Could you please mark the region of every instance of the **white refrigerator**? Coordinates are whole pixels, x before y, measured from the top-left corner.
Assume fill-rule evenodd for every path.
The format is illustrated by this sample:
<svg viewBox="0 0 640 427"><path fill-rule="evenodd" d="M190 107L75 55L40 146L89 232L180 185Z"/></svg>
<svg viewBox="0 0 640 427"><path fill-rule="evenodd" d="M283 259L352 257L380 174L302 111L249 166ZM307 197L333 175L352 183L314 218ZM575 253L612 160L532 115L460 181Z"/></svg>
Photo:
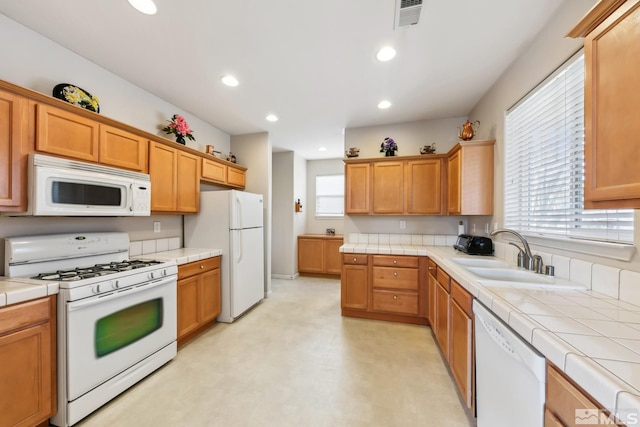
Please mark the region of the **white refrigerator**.
<svg viewBox="0 0 640 427"><path fill-rule="evenodd" d="M221 313L217 319L221 322L231 323L250 308L262 300L264 295L263 195L231 190L229 191L203 191L200 196L200 214L193 216L184 216L184 246L188 248L213 248L222 250L221 265Z"/></svg>

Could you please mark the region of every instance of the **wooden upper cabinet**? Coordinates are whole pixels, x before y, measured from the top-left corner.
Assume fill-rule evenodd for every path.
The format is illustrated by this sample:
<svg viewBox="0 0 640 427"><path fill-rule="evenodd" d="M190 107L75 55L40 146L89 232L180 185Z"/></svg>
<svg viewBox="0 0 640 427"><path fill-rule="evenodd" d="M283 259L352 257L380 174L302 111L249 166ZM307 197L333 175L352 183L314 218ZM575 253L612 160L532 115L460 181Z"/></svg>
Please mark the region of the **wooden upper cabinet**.
<svg viewBox="0 0 640 427"><path fill-rule="evenodd" d="M202 179L209 182L224 184L226 183L227 175L227 165L207 159L202 159Z"/></svg>
<svg viewBox="0 0 640 427"><path fill-rule="evenodd" d="M407 161L405 169L405 200L406 206L404 211L408 214L439 214L443 213L442 205L442 159L438 158L426 158L423 160Z"/></svg>
<svg viewBox="0 0 640 427"><path fill-rule="evenodd" d="M27 166L26 160L28 151L28 103L26 98L0 89L0 211L22 211L26 210L27 199L26 192L27 178L26 174Z"/></svg>
<svg viewBox="0 0 640 427"><path fill-rule="evenodd" d="M625 2L619 1L601 1L591 11L568 35L575 37L584 37L585 67L585 208L640 208L640 169L636 166L640 151L640 122L637 118L637 113L640 108L640 92L631 88L640 86L640 42L640 25L640 0L629 0Z"/></svg>
<svg viewBox="0 0 640 427"><path fill-rule="evenodd" d="M103 164L145 173L148 171L148 140L142 137L111 126L100 124L99 152L99 162Z"/></svg>
<svg viewBox="0 0 640 427"><path fill-rule="evenodd" d="M95 121L49 105L38 103L36 107L36 142L35 147L37 151L88 161L98 162L99 156L98 148L99 138L99 123Z"/></svg>
<svg viewBox="0 0 640 427"><path fill-rule="evenodd" d="M485 140L483 141L475 141L459 142L448 152L447 175L447 201L448 206L447 213L451 215L493 215L494 175L494 146L495 140Z"/></svg>
<svg viewBox="0 0 640 427"><path fill-rule="evenodd" d="M199 202L200 190L199 186L200 170L200 158L187 152L178 151L177 156L177 192L176 211L183 213L197 213L199 210Z"/></svg>
<svg viewBox="0 0 640 427"><path fill-rule="evenodd" d="M404 165L402 161L391 161L387 162L373 163L372 182L372 212L376 214L402 214L404 210L404 193L402 190L404 187Z"/></svg>
<svg viewBox="0 0 640 427"><path fill-rule="evenodd" d="M246 171L232 167L227 167L227 184L230 186L240 188L245 188L246 182Z"/></svg>
<svg viewBox="0 0 640 427"><path fill-rule="evenodd" d="M371 208L370 201L370 173L371 167L369 163L359 163L355 164L345 164L345 214L368 214Z"/></svg>
<svg viewBox="0 0 640 427"><path fill-rule="evenodd" d="M176 210L177 196L177 150L161 143L151 142L149 149L149 170L151 178L151 211L172 212Z"/></svg>

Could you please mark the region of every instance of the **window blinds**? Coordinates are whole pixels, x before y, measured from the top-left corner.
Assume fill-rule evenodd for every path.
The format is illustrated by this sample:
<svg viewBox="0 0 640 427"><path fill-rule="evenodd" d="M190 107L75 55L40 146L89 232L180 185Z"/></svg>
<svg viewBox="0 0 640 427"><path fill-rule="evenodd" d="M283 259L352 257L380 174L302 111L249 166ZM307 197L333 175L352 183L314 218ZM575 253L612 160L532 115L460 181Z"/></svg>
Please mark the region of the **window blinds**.
<svg viewBox="0 0 640 427"><path fill-rule="evenodd" d="M344 216L344 177L343 173L338 175L320 175L316 176L316 216Z"/></svg>
<svg viewBox="0 0 640 427"><path fill-rule="evenodd" d="M580 54L570 60L506 113L505 162L505 199L504 204L505 226L521 231L607 241L628 242L633 241L633 210L583 210L584 190L584 55Z"/></svg>

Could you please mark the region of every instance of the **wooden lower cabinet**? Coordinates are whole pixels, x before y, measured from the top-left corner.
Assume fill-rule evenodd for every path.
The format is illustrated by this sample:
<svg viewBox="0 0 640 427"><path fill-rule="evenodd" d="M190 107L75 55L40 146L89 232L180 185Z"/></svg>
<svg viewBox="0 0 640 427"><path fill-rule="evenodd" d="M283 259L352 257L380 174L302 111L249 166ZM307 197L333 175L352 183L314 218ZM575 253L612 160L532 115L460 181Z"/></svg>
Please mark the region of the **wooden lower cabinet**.
<svg viewBox="0 0 640 427"><path fill-rule="evenodd" d="M368 270L368 256L363 254L343 254L343 263L341 281L341 307L344 315L345 309L368 310L369 291Z"/></svg>
<svg viewBox="0 0 640 427"><path fill-rule="evenodd" d="M49 297L13 305L0 309L0 397L0 426L33 426L42 423L55 414L57 404L56 395L56 296Z"/></svg>
<svg viewBox="0 0 640 427"><path fill-rule="evenodd" d="M423 264L418 256L400 256L349 254L344 253L343 258L342 281L342 316L347 316L427 325L426 279L421 279L421 273L426 267L426 257Z"/></svg>
<svg viewBox="0 0 640 427"><path fill-rule="evenodd" d="M452 373L466 406L471 409L474 405L473 392L473 372L474 366L473 347L473 318L472 305L473 297L454 280L451 278L449 317L449 362Z"/></svg>
<svg viewBox="0 0 640 427"><path fill-rule="evenodd" d="M435 325L433 330L441 350L446 360L449 360L449 316L450 296L448 290L438 281L435 288Z"/></svg>
<svg viewBox="0 0 640 427"><path fill-rule="evenodd" d="M435 323L435 304L436 276L437 265L429 258L427 269L427 278L428 282L427 287L427 305L428 303L427 312L427 316L429 324L433 330Z"/></svg>
<svg viewBox="0 0 640 427"><path fill-rule="evenodd" d="M197 335L207 327L214 323L221 310L220 279L220 256L186 264L179 266L177 289L177 323L178 347Z"/></svg>
<svg viewBox="0 0 640 427"><path fill-rule="evenodd" d="M585 392L555 366L547 361L546 390L545 415L545 427L556 427L554 426L572 427L576 425L583 425L586 423L576 423L577 419L575 414L587 412L594 415L597 414L598 419L588 425L600 424L619 425L625 425L622 423L617 423L615 417L609 414L609 412L603 409L603 406Z"/></svg>
<svg viewBox="0 0 640 427"><path fill-rule="evenodd" d="M340 275L342 272L342 254L338 251L343 242L343 236L318 235L298 235L298 272L304 274L315 274Z"/></svg>

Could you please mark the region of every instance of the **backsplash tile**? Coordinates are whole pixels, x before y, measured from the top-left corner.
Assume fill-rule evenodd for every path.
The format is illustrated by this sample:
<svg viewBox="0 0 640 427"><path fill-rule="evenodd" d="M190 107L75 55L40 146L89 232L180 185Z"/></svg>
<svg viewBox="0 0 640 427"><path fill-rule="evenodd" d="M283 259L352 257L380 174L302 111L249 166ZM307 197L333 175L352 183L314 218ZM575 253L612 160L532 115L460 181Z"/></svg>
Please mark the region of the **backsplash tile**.
<svg viewBox="0 0 640 427"><path fill-rule="evenodd" d="M619 297L620 269L615 268L598 264L594 264L592 270L591 288L592 290L617 299Z"/></svg>
<svg viewBox="0 0 640 427"><path fill-rule="evenodd" d="M169 245L169 239L165 239L167 238L163 239L157 239L156 242L156 251L159 252L168 251Z"/></svg>
<svg viewBox="0 0 640 427"><path fill-rule="evenodd" d="M569 278L572 282L576 282L584 285L589 288L591 287L591 283L592 267L593 263L574 258L570 260L570 269Z"/></svg>
<svg viewBox="0 0 640 427"><path fill-rule="evenodd" d="M157 252L156 246L156 240L144 240L142 243L142 252L143 256L145 254Z"/></svg>
<svg viewBox="0 0 640 427"><path fill-rule="evenodd" d="M619 299L635 305L640 305L640 273L626 270L622 270L620 274Z"/></svg>
<svg viewBox="0 0 640 427"><path fill-rule="evenodd" d="M569 280L570 276L570 258L564 256L556 255L552 255L552 264L555 270L555 276L560 278Z"/></svg>
<svg viewBox="0 0 640 427"><path fill-rule="evenodd" d="M181 241L180 237L172 237L170 238L154 239L135 241L130 241L129 250L129 257L138 256L158 252L162 252L181 248Z"/></svg>
<svg viewBox="0 0 640 427"><path fill-rule="evenodd" d="M142 254L142 241L132 241L134 242L130 242L129 252L129 256L138 256Z"/></svg>

